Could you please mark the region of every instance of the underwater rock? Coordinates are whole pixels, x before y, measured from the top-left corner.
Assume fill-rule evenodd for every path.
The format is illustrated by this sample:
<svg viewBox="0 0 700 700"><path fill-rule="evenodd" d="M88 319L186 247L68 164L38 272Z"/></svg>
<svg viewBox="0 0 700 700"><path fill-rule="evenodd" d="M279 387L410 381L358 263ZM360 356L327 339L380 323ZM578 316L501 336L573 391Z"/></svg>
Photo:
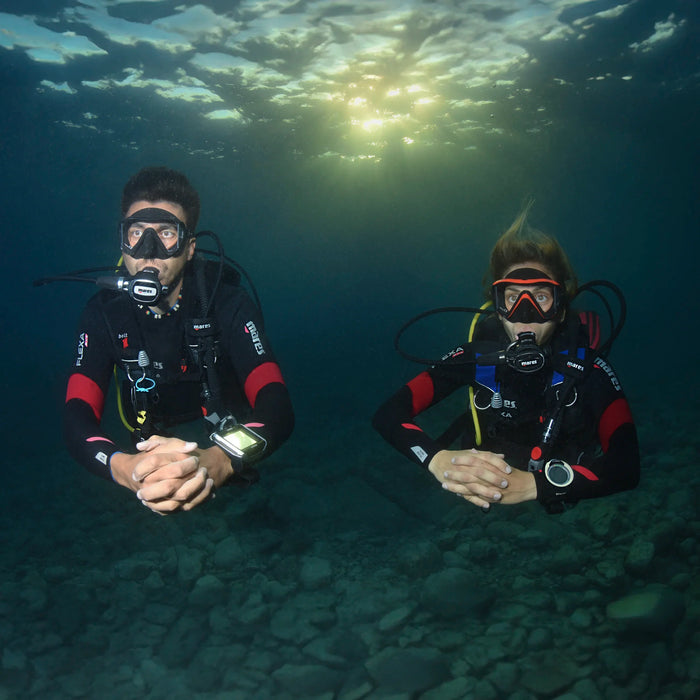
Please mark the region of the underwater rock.
<svg viewBox="0 0 700 700"><path fill-rule="evenodd" d="M259 528L254 532L243 538L242 546L247 558L256 553L263 555L279 550L283 542L283 538L280 532L276 530L268 528Z"/></svg>
<svg viewBox="0 0 700 700"><path fill-rule="evenodd" d="M46 609L49 601L48 588L44 581L32 583L28 586L26 582L20 587L18 587L19 593L18 597L23 603L25 614L33 616L40 616Z"/></svg>
<svg viewBox="0 0 700 700"><path fill-rule="evenodd" d="M259 623L271 614L269 606L264 602L263 597L260 591L253 591L242 603L234 606L229 605L229 608L232 612L233 617L244 626Z"/></svg>
<svg viewBox="0 0 700 700"><path fill-rule="evenodd" d="M550 565L552 569L564 575L573 574L580 572L581 565L580 560L580 552L578 548L572 544L566 543L558 548L551 559Z"/></svg>
<svg viewBox="0 0 700 700"><path fill-rule="evenodd" d="M651 645L642 665L649 675L652 687L657 691L673 676L674 655L669 649L667 644L663 642L657 642Z"/></svg>
<svg viewBox="0 0 700 700"><path fill-rule="evenodd" d="M654 543L638 536L633 542L628 552L624 563L626 570L632 574L637 575L641 574L648 570L654 557L655 551Z"/></svg>
<svg viewBox="0 0 700 700"><path fill-rule="evenodd" d="M159 649L159 656L163 663L171 668L187 666L203 644L205 644L208 633L208 626L196 618L190 616L179 618L171 628Z"/></svg>
<svg viewBox="0 0 700 700"><path fill-rule="evenodd" d="M424 540L403 546L397 553L397 568L400 572L417 577L424 577L437 570L442 565L442 553L436 545L429 541Z"/></svg>
<svg viewBox="0 0 700 700"><path fill-rule="evenodd" d="M190 663L186 679L187 687L200 693L211 693L220 687L222 678L229 658L224 647L213 647L209 641L209 646L204 645L197 653Z"/></svg>
<svg viewBox="0 0 700 700"><path fill-rule="evenodd" d="M589 678L584 678L575 683L572 689L573 697L588 700L603 700L603 696L598 689L594 681Z"/></svg>
<svg viewBox="0 0 700 700"><path fill-rule="evenodd" d="M242 655L241 663L245 668L267 674L271 673L278 665L278 660L273 651L257 649L250 653ZM245 645L240 645L245 649Z"/></svg>
<svg viewBox="0 0 700 700"><path fill-rule="evenodd" d="M597 575L597 583L602 586L611 586L625 577L624 567L621 561L614 560L602 560L595 565L595 571Z"/></svg>
<svg viewBox="0 0 700 700"><path fill-rule="evenodd" d="M378 625L378 629L383 632L394 630L404 624L410 617L413 610L413 606L402 606L402 607L392 610L381 618Z"/></svg>
<svg viewBox="0 0 700 700"><path fill-rule="evenodd" d="M352 667L360 665L367 653L367 648L360 638L354 633L347 629L339 629L324 635L320 636L313 640L302 649L305 654L328 666L337 667Z"/></svg>
<svg viewBox="0 0 700 700"><path fill-rule="evenodd" d="M477 698L480 700L500 700L500 695L498 691L488 679L481 679L475 685L472 697Z"/></svg>
<svg viewBox="0 0 700 700"><path fill-rule="evenodd" d="M456 568L450 568L429 576L424 585L422 601L426 608L436 615L446 618L468 614L481 614L489 607L494 597L494 593L482 585L479 578L462 569Z"/></svg>
<svg viewBox="0 0 700 700"><path fill-rule="evenodd" d="M534 650L538 650L548 648L552 645L553 636L551 630L544 628L535 628L530 633L527 640L527 648Z"/></svg>
<svg viewBox="0 0 700 700"><path fill-rule="evenodd" d="M384 692L396 692L415 693L427 690L441 684L450 678L449 668L442 654L431 648L413 648L409 649L387 648L380 652L366 663L367 671Z"/></svg>
<svg viewBox="0 0 700 700"><path fill-rule="evenodd" d="M270 631L277 638L286 642L292 641L303 644L308 642L319 634L319 629L309 622L308 616L309 610L300 610L297 602L293 598L286 606L276 611L272 616L270 622Z"/></svg>
<svg viewBox="0 0 700 700"><path fill-rule="evenodd" d="M607 617L625 631L640 632L663 633L669 636L685 615L685 604L682 594L669 587L661 585L653 585L608 604L606 611Z"/></svg>
<svg viewBox="0 0 700 700"><path fill-rule="evenodd" d="M487 678L493 686L497 688L502 697L509 697L518 689L518 668L516 664L508 662L498 662Z"/></svg>
<svg viewBox="0 0 700 700"><path fill-rule="evenodd" d="M161 574L159 571L151 571L148 575L143 582L144 588L152 592L159 591L164 587L165 583Z"/></svg>
<svg viewBox="0 0 700 700"><path fill-rule="evenodd" d="M593 533L598 539L610 541L619 530L620 521L615 503L603 499L594 503L590 509L588 518L589 524Z"/></svg>
<svg viewBox="0 0 700 700"><path fill-rule="evenodd" d="M117 577L122 579L136 581L143 581L154 571L158 570L160 561L160 557L156 553L148 552L131 555L132 557L117 562L114 567L114 572Z"/></svg>
<svg viewBox="0 0 700 700"><path fill-rule="evenodd" d="M190 604L196 607L205 607L209 608L227 604L229 589L220 579L211 574L206 574L197 580L194 587L190 593L188 599Z"/></svg>
<svg viewBox="0 0 700 700"><path fill-rule="evenodd" d="M29 665L26 655L20 650L8 648L4 648L0 660L0 667L2 670L3 674L15 672L22 672L26 671Z"/></svg>
<svg viewBox="0 0 700 700"><path fill-rule="evenodd" d="M628 684L632 678L636 676L641 659L637 653L631 649L622 647L623 648L607 648L600 651L598 657L603 664L608 675L615 683L622 684ZM633 694L632 697L638 697Z"/></svg>
<svg viewBox="0 0 700 700"><path fill-rule="evenodd" d="M59 676L56 680L56 684L61 692L54 688L55 695L60 697L79 698L91 697L92 678L87 674L80 672L75 672Z"/></svg>
<svg viewBox="0 0 700 700"><path fill-rule="evenodd" d="M337 696L337 700L361 700L370 696L373 686L364 669L357 669L347 674L342 687Z"/></svg>
<svg viewBox="0 0 700 700"><path fill-rule="evenodd" d="M524 549L540 552L543 548L548 546L551 541L546 533L538 530L523 530L517 534L517 539L518 545Z"/></svg>
<svg viewBox="0 0 700 700"><path fill-rule="evenodd" d="M527 533L530 529L519 522L515 520L507 520L489 519L486 523L485 529L487 537L493 541L498 542L510 541L514 538L519 538L521 534Z"/></svg>
<svg viewBox="0 0 700 700"><path fill-rule="evenodd" d="M495 559L500 553L499 546L497 543L487 539L480 539L470 544L469 557L473 562L486 562Z"/></svg>
<svg viewBox="0 0 700 700"><path fill-rule="evenodd" d="M575 662L559 657L533 667L524 672L520 680L521 685L539 697L552 697L562 694L577 680L578 672Z"/></svg>
<svg viewBox="0 0 700 700"><path fill-rule="evenodd" d="M573 627L580 630L586 629L590 627L592 623L592 616L589 610L582 608L577 608L570 616L570 620Z"/></svg>
<svg viewBox="0 0 700 700"><path fill-rule="evenodd" d="M329 561L320 557L308 556L303 559L300 574L300 581L305 588L313 590L325 587L332 581L332 569Z"/></svg>
<svg viewBox="0 0 700 700"><path fill-rule="evenodd" d="M164 679L168 677L169 673L168 669L163 665L157 661L151 658L146 658L141 661L140 669L141 675L147 687L156 687L160 686Z"/></svg>
<svg viewBox="0 0 700 700"><path fill-rule="evenodd" d="M203 570L204 552L193 547L188 547L184 545L179 545L176 547L177 555L177 566L178 578L184 582L193 582L201 576Z"/></svg>
<svg viewBox="0 0 700 700"><path fill-rule="evenodd" d="M322 666L286 664L272 673L273 679L295 697L303 698L315 696L325 693L334 693L342 685L343 675L339 672Z"/></svg>
<svg viewBox="0 0 700 700"><path fill-rule="evenodd" d="M460 677L444 683L421 695L421 700L462 700L467 697L474 697L470 693L474 687L474 681L463 677Z"/></svg>
<svg viewBox="0 0 700 700"><path fill-rule="evenodd" d="M430 646L446 652L463 647L468 643L468 636L460 630L447 630L441 629L431 633L426 637L426 641Z"/></svg>
<svg viewBox="0 0 700 700"><path fill-rule="evenodd" d="M237 568L245 560L245 554L236 536L229 536L217 543L214 553L214 562L216 566L229 571Z"/></svg>
<svg viewBox="0 0 700 700"><path fill-rule="evenodd" d="M302 591L294 597L294 603L300 615L308 622L316 627L324 629L334 625L337 619L336 609L337 601L334 595L330 592L312 591L314 592Z"/></svg>

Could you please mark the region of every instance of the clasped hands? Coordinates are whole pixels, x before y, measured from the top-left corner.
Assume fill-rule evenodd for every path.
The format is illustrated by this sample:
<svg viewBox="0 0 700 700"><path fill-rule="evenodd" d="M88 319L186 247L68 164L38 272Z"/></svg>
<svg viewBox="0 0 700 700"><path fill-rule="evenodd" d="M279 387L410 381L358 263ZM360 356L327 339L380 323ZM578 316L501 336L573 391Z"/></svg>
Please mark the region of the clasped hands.
<svg viewBox="0 0 700 700"><path fill-rule="evenodd" d="M190 510L212 496L216 486L220 486L233 472L230 461L218 446L199 451L197 443L155 435L137 445L137 454L116 453L109 462L114 480L135 492L140 501L147 507L161 515L180 510Z"/></svg>
<svg viewBox="0 0 700 700"><path fill-rule="evenodd" d="M489 510L492 503L514 504L536 499L537 491L534 477L532 473L513 468L504 460L504 455L474 449L470 450L442 450L433 457L429 465L430 471L445 489L460 496L484 510Z"/></svg>

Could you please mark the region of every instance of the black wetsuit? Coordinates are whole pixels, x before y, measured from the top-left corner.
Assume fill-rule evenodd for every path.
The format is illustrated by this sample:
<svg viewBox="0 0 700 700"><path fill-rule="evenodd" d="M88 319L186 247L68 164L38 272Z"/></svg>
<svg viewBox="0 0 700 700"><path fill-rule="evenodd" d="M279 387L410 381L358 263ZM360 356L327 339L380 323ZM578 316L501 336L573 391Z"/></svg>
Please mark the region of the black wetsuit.
<svg viewBox="0 0 700 700"><path fill-rule="evenodd" d="M145 351L150 362L149 377L155 381L157 401L149 402L148 417L152 424L151 433L167 433L167 427L202 417L201 380L200 369L189 353L185 335L185 321L202 316L192 264L188 264L184 278L179 308L168 315L157 317L138 305L125 292L101 291L91 298L82 314L77 335L77 348L73 371L69 378L64 413L64 430L68 448L74 458L94 473L110 479L109 458L120 449L100 427L107 392L115 364L121 368L124 360L135 359L140 351ZM225 406L240 422L248 425L268 441L262 457L269 455L290 436L294 422L291 401L280 370L264 332L261 314L234 275L224 276L209 313L216 319L220 331L219 348L216 372L222 386ZM207 262L206 279L211 280L216 275L216 267ZM122 403L130 409L130 390L122 391Z"/></svg>
<svg viewBox="0 0 700 700"><path fill-rule="evenodd" d="M433 439L414 422L414 418L460 388L473 385L483 443L477 449L505 454L505 460L514 468L527 469L533 448L540 444L544 422L553 414L557 401L557 390L561 388L551 360L538 373L524 374L502 364L489 369L493 382L479 383L483 373L489 374L488 368L480 369L470 361L484 344L474 343L455 350L440 363L423 372L402 387L379 408L373 419L374 428L393 446L411 460L426 467L437 452L450 446ZM562 504L605 495L636 487L639 480L640 462L637 436L631 413L620 384L611 366L592 351L586 350L590 367L577 381L563 411L561 426L558 436L548 452L548 458L563 459L574 468L574 480L568 487L556 487L547 480L542 470L534 471L538 501L553 513L561 510ZM570 331L565 326L559 328L550 343L551 357L568 356ZM473 422L468 411L463 426L461 449L477 447ZM490 345L491 349L505 348L509 341L498 323L498 336ZM500 399L492 407L492 399L497 389Z"/></svg>

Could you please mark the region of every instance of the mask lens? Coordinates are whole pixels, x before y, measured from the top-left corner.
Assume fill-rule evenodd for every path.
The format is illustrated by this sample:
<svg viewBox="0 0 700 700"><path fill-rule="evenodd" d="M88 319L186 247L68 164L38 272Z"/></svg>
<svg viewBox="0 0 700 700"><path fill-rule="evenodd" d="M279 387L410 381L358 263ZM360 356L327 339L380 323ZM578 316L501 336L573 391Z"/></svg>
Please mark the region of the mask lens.
<svg viewBox="0 0 700 700"><path fill-rule="evenodd" d="M136 258L157 258L164 259L179 255L189 234L185 224L168 211L156 208L148 208L136 212L131 216L122 220L120 224L122 252Z"/></svg>
<svg viewBox="0 0 700 700"><path fill-rule="evenodd" d="M551 288L542 287L524 290L507 286L504 292L504 305L509 314L513 312L515 308L521 304L530 304L536 307L542 315L550 311L554 302L554 295Z"/></svg>
<svg viewBox="0 0 700 700"><path fill-rule="evenodd" d="M133 249L136 244L149 232L156 236L167 250L171 250L177 246L179 237L177 227L170 224L161 224L155 223L151 224L137 223L132 223L128 228L126 232L126 241L128 246Z"/></svg>
<svg viewBox="0 0 700 700"><path fill-rule="evenodd" d="M559 311L560 301L559 284L538 270L523 269L512 271L507 278L496 281L493 286L493 292L494 302L498 312L507 320L511 322L530 323L543 323L556 317Z"/></svg>

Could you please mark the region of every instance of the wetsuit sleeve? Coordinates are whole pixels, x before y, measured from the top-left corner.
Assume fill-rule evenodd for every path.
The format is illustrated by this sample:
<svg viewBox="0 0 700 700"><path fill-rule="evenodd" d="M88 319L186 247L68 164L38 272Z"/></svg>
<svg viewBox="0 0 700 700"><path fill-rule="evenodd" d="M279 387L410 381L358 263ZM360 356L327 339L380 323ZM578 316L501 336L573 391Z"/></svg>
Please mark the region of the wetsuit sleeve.
<svg viewBox="0 0 700 700"><path fill-rule="evenodd" d="M619 381L608 363L598 358L586 380L582 396L589 404L596 427L600 455L583 464L572 464L574 471L574 481L567 487L556 487L546 479L543 472L535 472L539 502L552 512L556 512L560 504L607 495L635 488L640 479L640 458L638 440L632 414Z"/></svg>
<svg viewBox="0 0 700 700"><path fill-rule="evenodd" d="M441 401L458 389L465 386L473 375L473 366L461 363L431 368L421 373L406 384L380 406L373 418L372 425L388 443L412 461L427 468L434 455L444 447L424 431L414 420L420 414ZM459 351L463 356L464 352L460 347Z"/></svg>
<svg viewBox="0 0 700 700"><path fill-rule="evenodd" d="M68 380L63 417L64 436L67 447L72 457L90 471L107 479L112 479L108 461L118 448L100 426L106 396L114 365L112 344L97 304L92 300L82 314L76 339L76 351L72 369Z"/></svg>
<svg viewBox="0 0 700 700"><path fill-rule="evenodd" d="M264 330L261 314L246 293L241 293L235 301L231 299L218 307L217 313L222 331L222 340L250 408L250 413L245 420L245 424L263 437L267 444L263 453L257 456L256 462L268 456L287 440L294 428L294 414L288 390L280 368Z"/></svg>

